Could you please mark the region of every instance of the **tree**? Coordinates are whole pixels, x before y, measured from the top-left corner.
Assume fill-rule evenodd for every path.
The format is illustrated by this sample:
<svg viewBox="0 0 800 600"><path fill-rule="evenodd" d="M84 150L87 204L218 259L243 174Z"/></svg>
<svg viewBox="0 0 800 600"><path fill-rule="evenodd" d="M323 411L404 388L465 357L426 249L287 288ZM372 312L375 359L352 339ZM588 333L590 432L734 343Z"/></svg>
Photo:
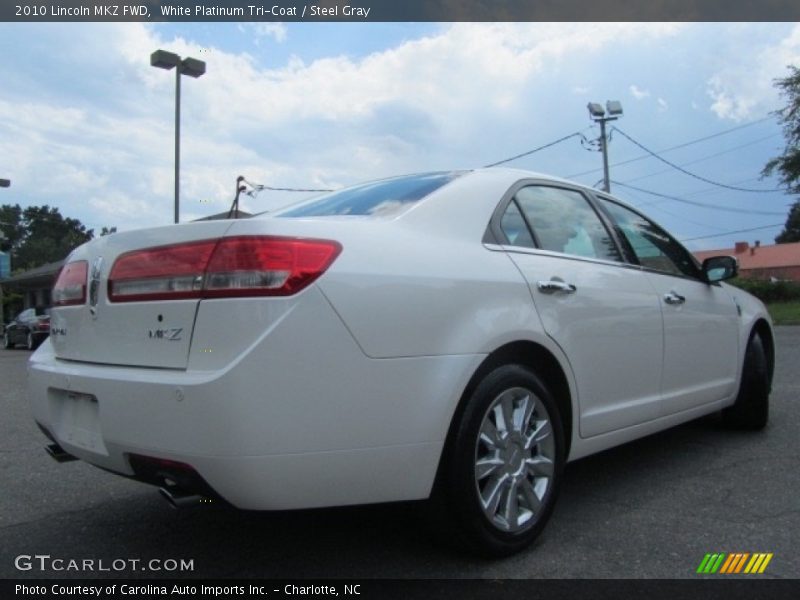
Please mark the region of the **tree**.
<svg viewBox="0 0 800 600"><path fill-rule="evenodd" d="M0 230L3 235L3 246L2 251L7 252L17 246L23 238L25 234L25 229L22 223L22 208L18 205L4 205L0 207Z"/></svg>
<svg viewBox="0 0 800 600"><path fill-rule="evenodd" d="M9 246L13 271L26 270L51 262L62 260L76 247L94 237L94 231L85 227L79 220L63 217L58 209L47 206L31 206L23 209L18 205L2 205L0 209L0 228L7 239L3 242ZM103 234L113 233L116 229L103 227Z"/></svg>
<svg viewBox="0 0 800 600"><path fill-rule="evenodd" d="M774 172L778 174L780 183L786 186L788 191L793 194L800 194L800 69L795 66L789 66L790 73L787 77L776 80L776 86L780 89L781 95L787 98L787 106L775 112L782 126L786 144L783 154L768 161L762 172L763 176L771 176ZM792 206L783 231L775 239L776 243L787 243L800 241L800 199Z"/></svg>
<svg viewBox="0 0 800 600"><path fill-rule="evenodd" d="M775 239L776 243L788 243L800 241L800 201L795 201L791 209L783 230Z"/></svg>

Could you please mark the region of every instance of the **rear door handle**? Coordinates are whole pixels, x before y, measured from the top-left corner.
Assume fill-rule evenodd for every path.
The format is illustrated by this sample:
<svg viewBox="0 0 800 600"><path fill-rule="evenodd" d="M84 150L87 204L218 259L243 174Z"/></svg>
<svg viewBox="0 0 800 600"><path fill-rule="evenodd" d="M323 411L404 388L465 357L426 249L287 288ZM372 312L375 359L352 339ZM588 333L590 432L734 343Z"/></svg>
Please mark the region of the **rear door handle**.
<svg viewBox="0 0 800 600"><path fill-rule="evenodd" d="M573 293L577 290L576 286L559 280L552 279L547 281L538 281L537 286L540 291L547 293L563 292L564 293Z"/></svg>
<svg viewBox="0 0 800 600"><path fill-rule="evenodd" d="M686 298L685 297L673 291L671 291L664 295L664 300L667 304L674 305L680 305L686 302Z"/></svg>

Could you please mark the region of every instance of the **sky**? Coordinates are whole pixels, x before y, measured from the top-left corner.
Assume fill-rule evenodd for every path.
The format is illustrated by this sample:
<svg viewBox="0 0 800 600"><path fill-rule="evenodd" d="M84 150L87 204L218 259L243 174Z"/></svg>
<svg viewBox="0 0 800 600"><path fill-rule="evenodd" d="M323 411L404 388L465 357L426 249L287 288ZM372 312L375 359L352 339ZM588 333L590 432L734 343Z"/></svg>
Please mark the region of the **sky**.
<svg viewBox="0 0 800 600"><path fill-rule="evenodd" d="M579 132L589 141L600 135L586 109L587 102L621 101L624 111L609 144L612 180L680 200L612 184L612 193L641 209L693 249L725 248L739 240L771 242L781 230L793 198L781 192L734 191L702 180L748 189L776 190L778 179L759 176L766 162L783 151L784 140L773 112L784 104L773 83L800 62L800 25L793 23L203 23L0 23L0 177L12 180L11 188L0 189L0 204L49 205L93 228L116 226L120 231L171 223L173 218L174 128L174 74L149 66L149 53L160 48L206 61L207 73L199 79L183 78L181 137L181 222L229 209L238 176L273 187L336 188L375 178L413 172L481 167ZM597 185L602 176L601 155L576 136L552 147L511 162L511 166ZM305 198L306 194L267 191L243 199L241 207L251 212L268 211ZM621 164L646 154L620 132L702 179L689 175L651 157Z"/></svg>

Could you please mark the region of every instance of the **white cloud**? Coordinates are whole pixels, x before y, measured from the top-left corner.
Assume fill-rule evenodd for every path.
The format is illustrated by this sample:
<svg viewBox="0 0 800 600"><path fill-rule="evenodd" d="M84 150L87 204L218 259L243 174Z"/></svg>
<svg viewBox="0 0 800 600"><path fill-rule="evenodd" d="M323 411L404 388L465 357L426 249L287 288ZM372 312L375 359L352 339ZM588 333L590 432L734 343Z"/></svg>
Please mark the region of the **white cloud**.
<svg viewBox="0 0 800 600"><path fill-rule="evenodd" d="M363 57L332 55L306 62L294 56L279 68L263 68L251 54L231 52L181 37L168 38L144 23L78 25L54 31L65 52L82 53L70 80L100 86L96 94L85 93L73 102L41 85L41 99L12 102L0 100L0 150L13 159L16 182L36 190L42 173L51 174L65 214L75 214L90 226L115 225L121 229L172 222L172 121L174 76L150 66L147 58L155 47L201 58L209 64L205 75L197 80L185 78L182 94L182 206L186 215L224 211L233 197L235 177L241 173L258 182L291 186L336 187L357 180L438 165L454 166L451 151L476 144L471 135L487 117L507 122L531 112L526 94L544 72L556 72L566 63L599 52L602 48L673 36L684 26L677 24L623 23L619 24L457 23L429 36L412 39ZM288 201L287 196L266 192L256 200L246 199L245 206L257 211ZM260 34L285 42L287 32L282 24L261 24ZM21 142L10 147L8 133Z"/></svg>
<svg viewBox="0 0 800 600"><path fill-rule="evenodd" d="M278 43L282 43L286 41L288 36L288 33L286 25L282 23L261 22L253 24L253 28L257 36L271 38Z"/></svg>
<svg viewBox="0 0 800 600"><path fill-rule="evenodd" d="M800 25L795 25L788 36L776 43L763 46L759 48L755 46L740 54L740 58L713 75L707 82L707 93L712 100L711 109L719 118L738 122L759 117L776 108L778 96L773 79L787 75L786 66L800 63Z"/></svg>
<svg viewBox="0 0 800 600"><path fill-rule="evenodd" d="M650 96L650 92L646 90L641 89L634 84L629 87L630 94L637 100L641 100L646 98Z"/></svg>
<svg viewBox="0 0 800 600"><path fill-rule="evenodd" d="M658 108L659 112L664 112L668 110L668 105L667 101L660 97L657 100Z"/></svg>

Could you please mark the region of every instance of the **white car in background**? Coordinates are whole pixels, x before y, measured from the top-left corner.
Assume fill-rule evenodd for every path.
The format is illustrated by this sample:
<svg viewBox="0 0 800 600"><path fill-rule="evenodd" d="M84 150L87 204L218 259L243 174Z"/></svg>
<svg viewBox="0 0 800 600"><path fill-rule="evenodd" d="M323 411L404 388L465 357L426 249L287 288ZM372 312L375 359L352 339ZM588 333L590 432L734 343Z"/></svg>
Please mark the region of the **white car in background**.
<svg viewBox="0 0 800 600"><path fill-rule="evenodd" d="M612 196L568 182L520 170L485 169L404 176L354 186L257 219L192 223L105 236L81 246L69 256L53 291L51 336L30 359L29 391L34 417L51 441L49 452L60 461L76 457L107 470L156 484L175 505L212 495L242 509L277 510L433 498L456 533L481 553L503 556L525 547L541 532L553 508L565 463L722 409L730 423L755 430L766 425L774 358L772 323L761 301L719 281L737 274L735 258L709 258L702 266L662 228Z"/></svg>

